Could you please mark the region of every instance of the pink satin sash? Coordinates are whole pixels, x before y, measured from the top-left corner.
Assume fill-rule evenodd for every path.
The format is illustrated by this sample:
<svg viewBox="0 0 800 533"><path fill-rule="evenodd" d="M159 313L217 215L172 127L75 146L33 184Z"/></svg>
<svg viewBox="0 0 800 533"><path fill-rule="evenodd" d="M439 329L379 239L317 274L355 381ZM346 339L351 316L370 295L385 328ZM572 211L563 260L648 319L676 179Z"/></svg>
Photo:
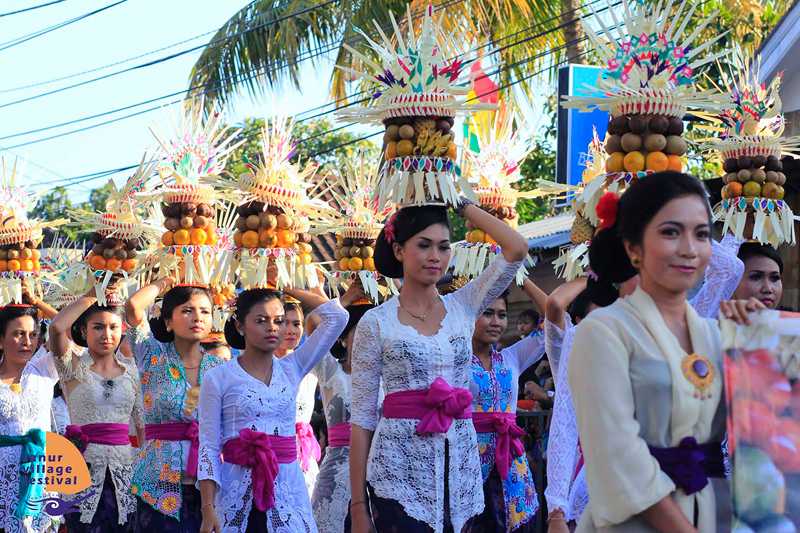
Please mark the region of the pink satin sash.
<svg viewBox="0 0 800 533"><path fill-rule="evenodd" d="M223 461L252 469L253 502L256 508L263 513L274 506L274 486L279 470L279 464L288 464L297 460L297 447L295 438L269 435L246 428L239 431L239 437L228 440L222 447Z"/></svg>
<svg viewBox="0 0 800 533"><path fill-rule="evenodd" d="M389 394L385 397L383 405L383 414L384 418L419 419L415 432L420 435L438 433L447 433L454 419L469 419L471 412L472 395L468 389L451 387L443 378L437 376L428 389L402 391Z"/></svg>
<svg viewBox="0 0 800 533"><path fill-rule="evenodd" d="M118 423L94 423L82 425L67 425L64 437L77 443L80 450L84 451L89 444L114 445L112 446L130 445L129 432L129 425Z"/></svg>
<svg viewBox="0 0 800 533"><path fill-rule="evenodd" d="M495 463L502 480L507 478L513 458L524 455L524 446L521 439L526 432L516 424L516 415L512 413L486 412L473 412L472 418L477 433L496 433Z"/></svg>
<svg viewBox="0 0 800 533"><path fill-rule="evenodd" d="M308 471L312 459L318 463L321 457L321 449L311 426L309 423L301 422L296 422L295 428L297 439L297 446L300 459L301 467L304 472Z"/></svg>
<svg viewBox="0 0 800 533"><path fill-rule="evenodd" d="M332 448L345 447L350 446L350 441L351 427L350 423L340 423L329 427L328 430L328 446Z"/></svg>
<svg viewBox="0 0 800 533"><path fill-rule="evenodd" d="M190 441L189 453L185 470L187 474L192 477L196 477L197 473L199 440L199 428L197 420L189 422L172 422L157 424L145 424L145 436L147 440L184 441Z"/></svg>

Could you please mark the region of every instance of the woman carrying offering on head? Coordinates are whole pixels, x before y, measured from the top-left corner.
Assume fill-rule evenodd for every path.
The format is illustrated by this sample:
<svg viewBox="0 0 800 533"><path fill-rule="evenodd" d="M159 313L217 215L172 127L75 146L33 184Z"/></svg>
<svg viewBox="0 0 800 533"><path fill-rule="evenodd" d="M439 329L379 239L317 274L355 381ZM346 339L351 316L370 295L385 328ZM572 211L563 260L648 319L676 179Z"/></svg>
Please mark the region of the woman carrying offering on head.
<svg viewBox="0 0 800 533"><path fill-rule="evenodd" d="M198 441L197 405L206 372L224 361L205 352L200 345L210 332L212 321L212 300L208 289L202 286L174 285L172 278L163 278L141 288L126 302L126 316L129 327L128 336L140 374L146 441L135 461L130 491L139 498L136 531L197 532L201 526L200 492L196 489ZM162 293L161 314L147 322L146 312Z"/></svg>
<svg viewBox="0 0 800 533"><path fill-rule="evenodd" d="M321 451L320 447L310 423L315 403L315 396L318 380L314 373L308 373L303 377L298 390L296 408L296 428L298 452L308 492L310 498L313 493L319 471L319 463L321 456ZM293 352L300 344L304 334L304 324L305 316L300 302L293 298L284 299L284 307L283 340L275 355L279 357L283 357Z"/></svg>
<svg viewBox="0 0 800 533"><path fill-rule="evenodd" d="M352 402L350 465L352 496L350 505L354 532L365 533L374 525L378 531L461 531L470 519L483 510L484 502L476 434L471 418L472 396L469 391L472 356L471 335L479 315L509 286L527 252L527 242L505 223L466 201L458 211L475 227L493 235L503 252L476 280L442 298L435 287L447 268L450 257L450 236L446 208L435 206L405 207L389 220L376 241L375 261L378 272L390 278L403 278L400 295L367 312L356 328L352 366L353 397ZM380 383L386 394L380 419L377 414Z"/></svg>
<svg viewBox="0 0 800 533"><path fill-rule="evenodd" d="M751 242L742 244L739 250L738 256L744 264L744 274L734 294L734 298L741 299L756 298L767 308L774 309L778 307L781 301L783 293L782 277L783 271L783 262L777 250L770 245Z"/></svg>
<svg viewBox="0 0 800 533"><path fill-rule="evenodd" d="M347 314L338 300L328 301L322 292L291 290L286 292L301 300L320 317L320 324L299 348L282 358L273 357L282 340L285 311L278 292L267 289L244 290L237 298L235 313L226 326L226 338L231 346L242 351L240 356L209 373L200 398L200 484L203 500L203 522L200 532L317 532L297 452L294 407L301 381L330 349L347 323ZM342 296L341 302L349 304L357 293L355 289Z"/></svg>
<svg viewBox="0 0 800 533"><path fill-rule="evenodd" d="M590 502L578 525L578 531L613 531L716 532L714 492L708 478L724 475L721 445L726 423L722 395L720 330L714 320L702 318L687 301L687 294L703 273L711 256L711 215L704 187L696 178L675 172L659 172L646 177L631 185L619 200L614 219L591 244L606 260L593 262L593 271L599 280L609 280L618 270L633 267L639 273L639 284L634 293L588 315L577 328L568 364L569 380L584 457ZM754 300L722 303L723 315L744 323L748 311L762 306Z"/></svg>
<svg viewBox="0 0 800 533"><path fill-rule="evenodd" d="M349 516L350 490L349 466L351 401L351 360L355 327L366 312L374 307L368 300L358 300L346 308L349 314L347 325L332 348L315 367L312 371L319 381L327 429L328 443L312 497L312 505L317 526L321 533L342 533L350 530L351 520Z"/></svg>
<svg viewBox="0 0 800 533"><path fill-rule="evenodd" d="M81 501L79 511L65 515L70 532L100 532L111 526L119 531L133 531L137 500L131 493L131 482L134 451L130 444L129 433L131 420L139 433L143 432L141 413L141 395L139 374L133 361L122 356L118 351L122 336L124 309L121 304L101 306L97 304L95 287L59 312L51 324L49 346L55 359L72 424L67 426L65 436L74 442L83 453L92 477L91 495Z"/></svg>
<svg viewBox="0 0 800 533"><path fill-rule="evenodd" d="M0 308L0 349L2 353L0 360L0 467L2 474L0 482L0 530L9 533L36 531L45 531L50 527L51 519L42 509L44 494L44 477L45 433L50 427L50 410L54 386L59 377L50 354L44 349L35 354L39 327L36 307L25 304L11 304Z"/></svg>
<svg viewBox="0 0 800 533"><path fill-rule="evenodd" d="M499 342L508 325L506 294L494 300L483 312L476 322L472 340L473 351L470 388L473 397L472 416L477 435L485 502L484 512L470 523L470 531L524 532L533 531L535 515L539 505L536 489L523 444L524 430L516 425L516 409L520 375L544 356L544 340L542 336L529 335L505 349L499 350ZM525 279L522 289L541 310L545 308L547 295L529 279Z"/></svg>

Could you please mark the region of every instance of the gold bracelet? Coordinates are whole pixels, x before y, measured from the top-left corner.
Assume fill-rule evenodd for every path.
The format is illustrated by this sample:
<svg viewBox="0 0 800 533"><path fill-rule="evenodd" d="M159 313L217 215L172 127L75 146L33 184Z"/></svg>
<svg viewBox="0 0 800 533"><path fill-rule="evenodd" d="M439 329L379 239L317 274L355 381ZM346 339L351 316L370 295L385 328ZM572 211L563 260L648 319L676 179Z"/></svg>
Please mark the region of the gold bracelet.
<svg viewBox="0 0 800 533"><path fill-rule="evenodd" d="M215 506L215 504L213 503L207 503L202 505L201 506L201 510L206 507L210 507L214 508Z"/></svg>
<svg viewBox="0 0 800 533"><path fill-rule="evenodd" d="M364 500L358 500L360 501L351 502L350 505L351 508L356 505L362 504L366 505L368 501Z"/></svg>

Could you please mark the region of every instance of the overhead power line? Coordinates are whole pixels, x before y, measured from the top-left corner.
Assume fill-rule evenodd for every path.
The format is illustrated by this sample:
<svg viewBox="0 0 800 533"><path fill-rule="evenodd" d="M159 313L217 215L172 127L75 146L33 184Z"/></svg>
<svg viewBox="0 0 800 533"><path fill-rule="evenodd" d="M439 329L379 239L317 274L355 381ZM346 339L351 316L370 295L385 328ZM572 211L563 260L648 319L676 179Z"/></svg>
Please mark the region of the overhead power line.
<svg viewBox="0 0 800 533"><path fill-rule="evenodd" d="M113 3L73 18L34 32L0 44L0 51L4 51L34 39L88 18L128 1L126 0L119 0Z"/></svg>
<svg viewBox="0 0 800 533"><path fill-rule="evenodd" d="M191 94L192 98L201 96L218 88L220 84L218 83L209 88L210 84L202 85L179 91L126 106L95 114L59 123L15 133L0 137L0 141L55 129L106 116L156 102L160 100L192 92L196 89L207 89L202 92ZM9 146L6 148L18 148L82 132L154 111L164 107L180 103L183 99L177 99L172 101L112 119L88 126L33 140ZM579 19L575 18L557 26L501 47L497 50L506 49L547 35L556 31L565 25ZM556 16L496 40L492 44L496 44L535 28L560 17ZM329 110L298 119L297 122L303 122L321 117L330 114L333 110ZM452 59L474 53L489 45L485 44L457 55ZM331 106L335 103L327 103L297 114L298 117L316 110ZM365 102L369 98L362 98L351 102L341 108L349 107ZM360 91L336 101L337 102L367 93L369 91ZM259 76L262 72L250 73L246 78L253 78ZM309 58L307 57L300 57L294 64ZM463 0L450 0L450 4ZM542 57L548 54L539 54L536 58ZM331 131L343 129L342 126ZM419 16L425 15L423 10ZM603 0L593 0L594 3ZM520 63L514 63L513 67ZM447 6L443 5L439 9ZM530 61L528 59L521 62Z"/></svg>
<svg viewBox="0 0 800 533"><path fill-rule="evenodd" d="M0 109L5 108L27 102L100 81L126 73L156 65L182 56L214 44L214 40L210 43L196 46L156 59L113 72L100 76L72 84L8 102L0 105ZM337 2L339 0L326 0L326 1L271 20L251 28L246 29L231 36L218 40L218 42L232 39L240 35L280 22L289 18L301 15L320 8L320 7ZM119 0L120 3L128 0Z"/></svg>
<svg viewBox="0 0 800 533"><path fill-rule="evenodd" d="M13 11L2 13L0 13L0 17L4 17L18 14L35 10L64 2L65 0L54 0L49 2Z"/></svg>

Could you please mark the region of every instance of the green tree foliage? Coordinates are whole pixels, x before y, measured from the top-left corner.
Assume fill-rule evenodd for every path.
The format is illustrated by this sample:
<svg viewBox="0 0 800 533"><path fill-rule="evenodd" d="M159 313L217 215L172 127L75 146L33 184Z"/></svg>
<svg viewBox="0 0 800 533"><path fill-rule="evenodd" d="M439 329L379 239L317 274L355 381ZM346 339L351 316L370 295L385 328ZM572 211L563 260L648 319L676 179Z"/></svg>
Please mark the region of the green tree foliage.
<svg viewBox="0 0 800 533"><path fill-rule="evenodd" d="M76 204L70 199L68 189L63 186L59 186L40 196L31 214L32 218L43 220L55 220L61 218L69 218L68 210L81 209L93 212L103 211L107 200L113 188L112 182L107 182L106 184L91 191L88 201ZM59 228L58 232L71 240L77 240L93 229L84 225L70 225ZM53 235L52 231L47 230L44 245L48 245Z"/></svg>

